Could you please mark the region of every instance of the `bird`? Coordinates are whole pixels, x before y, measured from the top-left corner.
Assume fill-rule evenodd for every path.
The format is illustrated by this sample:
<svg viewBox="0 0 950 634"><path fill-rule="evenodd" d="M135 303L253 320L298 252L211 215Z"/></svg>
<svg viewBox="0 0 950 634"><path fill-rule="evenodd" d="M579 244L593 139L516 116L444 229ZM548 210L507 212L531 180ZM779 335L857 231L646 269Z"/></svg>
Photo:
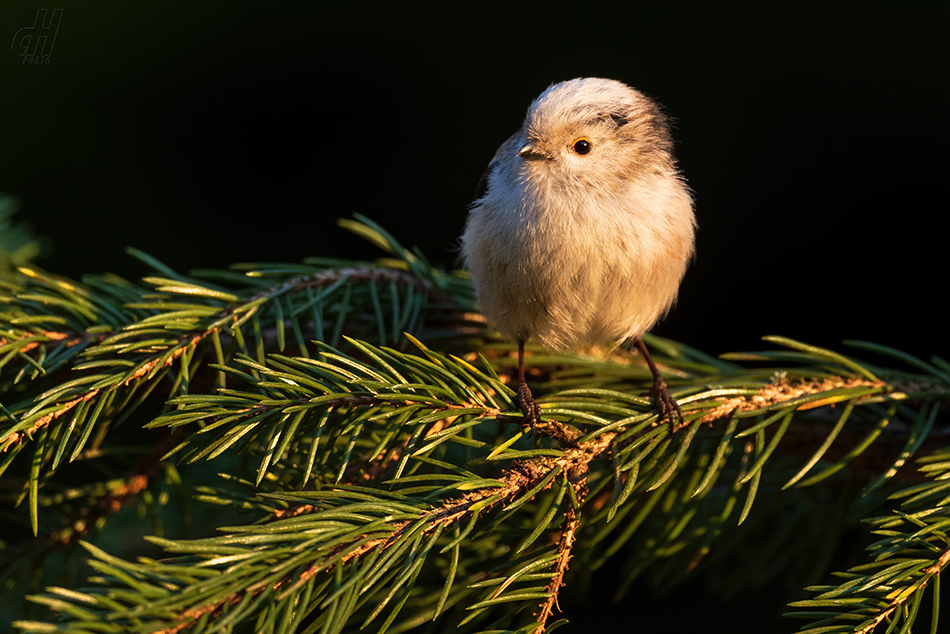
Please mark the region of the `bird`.
<svg viewBox="0 0 950 634"><path fill-rule="evenodd" d="M692 194L674 156L669 120L655 100L618 80L584 77L551 84L529 106L522 126L502 144L487 167L471 205L460 242L463 264L472 276L479 307L500 333L518 344L518 403L526 425L540 422L540 409L525 379L525 343L533 338L546 348L562 351L603 344L635 344L647 361L654 379L650 393L661 420L683 416L641 337L674 306L682 279L695 252L696 221Z"/></svg>

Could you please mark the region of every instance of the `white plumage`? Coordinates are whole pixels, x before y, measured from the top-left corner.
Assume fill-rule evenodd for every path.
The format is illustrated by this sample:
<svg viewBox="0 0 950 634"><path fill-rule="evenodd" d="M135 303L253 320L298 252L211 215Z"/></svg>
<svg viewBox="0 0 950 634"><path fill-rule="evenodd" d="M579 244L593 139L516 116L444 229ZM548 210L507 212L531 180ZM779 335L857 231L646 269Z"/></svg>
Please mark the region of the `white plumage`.
<svg viewBox="0 0 950 634"><path fill-rule="evenodd" d="M666 118L649 98L622 83L610 79L581 78L552 85L530 105L523 126L501 146L488 168L485 192L473 203L462 240L462 254L474 281L480 307L503 334L521 343L533 337L549 348L566 349L590 344L636 340L670 309L694 249L695 221L691 196L676 167Z"/></svg>

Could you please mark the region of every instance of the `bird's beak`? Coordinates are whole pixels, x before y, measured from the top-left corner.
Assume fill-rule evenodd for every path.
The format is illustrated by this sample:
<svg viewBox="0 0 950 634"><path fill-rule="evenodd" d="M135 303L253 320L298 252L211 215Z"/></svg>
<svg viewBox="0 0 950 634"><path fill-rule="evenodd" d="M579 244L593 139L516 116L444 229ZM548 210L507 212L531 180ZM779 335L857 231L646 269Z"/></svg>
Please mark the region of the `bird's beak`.
<svg viewBox="0 0 950 634"><path fill-rule="evenodd" d="M547 154L540 150L535 143L528 142L517 152L518 156L526 160L537 160L549 158Z"/></svg>

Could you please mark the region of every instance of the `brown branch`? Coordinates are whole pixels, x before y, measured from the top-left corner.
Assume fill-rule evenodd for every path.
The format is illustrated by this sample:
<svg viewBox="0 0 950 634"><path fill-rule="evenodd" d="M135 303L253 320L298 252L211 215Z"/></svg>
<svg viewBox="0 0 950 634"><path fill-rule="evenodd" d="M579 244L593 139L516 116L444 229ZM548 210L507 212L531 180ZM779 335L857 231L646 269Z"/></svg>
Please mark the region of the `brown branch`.
<svg viewBox="0 0 950 634"><path fill-rule="evenodd" d="M477 490L450 500L422 514L427 523L422 534L431 534L437 527L451 524L468 516L475 505L485 502L480 508L488 509L508 504L535 487L556 469L566 473L579 501L583 501L587 492L587 481L590 461L606 456L616 433L605 433L588 442L576 444L574 429L543 429L543 434L563 440L569 447L558 457L542 457L521 461L516 459L500 478L502 486ZM729 399L702 419L705 423L735 411L747 411L834 389L867 386L887 389L886 384L856 379L829 378L792 384L786 383L765 386L755 395ZM547 588L549 597L538 606L536 633L542 633L548 619L558 605L558 595L568 569L580 520L572 504L565 513L565 524L559 537L554 572ZM161 630L161 634L176 634L190 627L202 617L216 612L243 599L249 592L256 595L266 590L276 591L281 586L294 581L299 583L327 570L322 564L314 564L297 576L287 575L269 588L259 587L233 595L222 601L183 612L174 626ZM387 536L368 540L348 552L334 564L341 566L374 550L383 551L395 545L419 519L394 522ZM319 510L316 506L308 504L275 513L276 518L293 517ZM361 405L373 403L373 396L346 397L346 404ZM348 548L345 544L339 546L336 553ZM549 425L556 427L562 424L552 420Z"/></svg>
<svg viewBox="0 0 950 634"><path fill-rule="evenodd" d="M555 572L546 589L550 597L540 604L540 612L536 616L537 627L534 634L543 634L547 620L555 607L560 611L557 599L560 588L565 585L564 578L576 539L576 532L579 525L579 520L573 507L570 506L566 514L566 523L558 542L558 556L555 563Z"/></svg>
<svg viewBox="0 0 950 634"><path fill-rule="evenodd" d="M423 517L428 519L428 525L422 529L424 534L429 534L441 525L448 525L465 517L476 504L498 496L480 508L486 509L509 503L536 486L556 468L565 472L581 499L586 491L586 481L589 462L606 454L614 434L608 432L589 442L567 450L560 456L514 461L501 477L502 486L476 490L457 498L446 500L443 504L424 513ZM314 564L297 576L286 575L269 588L260 587L235 594L221 601L182 612L174 625L156 632L156 634L176 634L189 628L203 616L215 613L241 600L249 593L258 594L266 589L273 591L290 582L304 582L327 569L322 564ZM410 527L418 523L419 519L395 522L391 526L395 529L385 537L369 540L344 555L334 564L341 566L376 549L384 550L396 544ZM278 517L293 517L318 510L316 506L307 504L274 514ZM558 583L560 587L570 553L558 565L563 566ZM561 535L573 545L575 526L570 537ZM348 547L343 543L330 557Z"/></svg>
<svg viewBox="0 0 950 634"><path fill-rule="evenodd" d="M152 451L140 458L125 475L122 482L108 493L92 499L90 503L78 510L72 518L64 517L62 523L64 527L47 535L41 535L10 550L0 563L0 571L24 557L41 558L47 556L57 548L70 548L89 532L98 522L100 518L117 512L146 488L151 480L159 471L162 458L182 434L180 429L159 439Z"/></svg>
<svg viewBox="0 0 950 634"><path fill-rule="evenodd" d="M124 505L146 489L150 481L159 471L163 457L175 444L184 433L184 429L176 429L170 433L164 434L149 453L141 458L125 476L122 483L108 494L101 497L79 511L79 519L73 522L68 530L62 530L53 534L53 538L68 546L85 536L100 517L118 512Z"/></svg>
<svg viewBox="0 0 950 634"><path fill-rule="evenodd" d="M922 591L932 579L940 574L942 570L950 561L950 549L944 551L936 563L924 569L923 571L926 577L921 583L917 583L901 592L888 606L887 608L874 617L871 623L859 630L855 630L855 634L867 634L871 632L883 621L899 608L908 600L914 596L918 591ZM911 588L916 588L916 590L911 591Z"/></svg>
<svg viewBox="0 0 950 634"><path fill-rule="evenodd" d="M870 381L865 379L841 377L829 377L820 379L814 379L792 382L785 380L763 386L752 396L740 396L723 400L721 404L703 416L699 422L711 422L736 413L756 410L789 401L800 397L844 388L869 387L879 388L882 394L888 392L889 386L881 381ZM797 408L803 410L817 408L835 401L818 400L803 404Z"/></svg>
<svg viewBox="0 0 950 634"><path fill-rule="evenodd" d="M394 269L374 267L348 267L324 271L315 275L294 277L280 284L257 293L239 306L232 306L223 310L214 317L211 323L218 323L229 316L233 322L239 318L237 311L248 304L266 297L275 297L286 292L329 286L345 276L357 281L365 282L374 281L390 283L394 282L402 286L413 286L427 292L432 299L439 301L452 301L451 297L435 287L428 281ZM0 445L0 453L5 452L12 446L20 443L68 412L82 402L95 398L104 388L98 388L62 404L60 408L34 421L30 428L10 435ZM216 327L184 333L175 345L179 348L165 360L164 365L170 365L187 350L195 347L203 340L222 328ZM133 381L147 375L157 367L162 355L159 354L125 379L124 385L128 386ZM43 331L43 336L58 340L64 339L68 336L61 333ZM42 342L25 346L21 352L31 349ZM0 339L0 345L7 343L6 339Z"/></svg>
<svg viewBox="0 0 950 634"><path fill-rule="evenodd" d="M498 493L500 488L491 488L472 492L458 499L448 501L441 506L426 513L433 521L423 531L428 534L439 524L448 524L462 517L474 504ZM250 593L255 595L265 591L264 586L254 590L250 589L232 595L221 601L185 611L178 616L178 620L174 625L155 632L155 634L176 634L189 628L203 616L217 613L224 608L237 602ZM337 565L344 565L351 560L378 548L383 550L396 543L406 530L418 520L396 522L392 525L396 527L389 537L370 540L347 554L339 560ZM527 490L529 478L513 465L506 482L501 488L505 493L501 498L488 506L494 506L512 498L520 490ZM283 585L292 581L304 582L326 569L323 565L315 564L297 576L286 575L271 587L270 591L275 591ZM303 505L285 513L281 517L293 517L319 509L312 505ZM342 544L336 552L347 546Z"/></svg>
<svg viewBox="0 0 950 634"><path fill-rule="evenodd" d="M465 517L473 506L495 496L500 496L482 508L491 508L507 504L536 486L557 468L568 474L569 481L577 493L579 501L583 499L587 489L587 477L590 462L608 453L611 441L616 434L606 433L589 442L567 450L559 457L544 457L528 460L515 460L501 478L502 486L474 491L459 498L448 500L442 505L427 512L430 522L423 530L424 534L431 533L438 525L448 525ZM398 542L401 536L419 520L409 520L393 524L397 528L387 537L368 541L342 558L337 565L342 565L375 549L385 550ZM325 569L321 565L313 565L298 578L305 580ZM563 565L557 587L559 588L570 557L569 551L564 558L559 557L558 566ZM571 537L562 536L562 540L567 539L573 544L575 527L570 530ZM554 484L552 480L545 489Z"/></svg>
<svg viewBox="0 0 950 634"><path fill-rule="evenodd" d="M560 535L557 548L558 556L555 562L555 571L546 589L550 597L539 605L540 612L536 614L536 621L538 625L534 634L543 634L547 620L556 607L559 612L558 597L560 589L565 585L564 579L576 540L576 534L580 521L574 506L570 504L565 515L565 526ZM589 471L589 463L578 463L569 473L569 483L574 489L577 500L582 506L588 489L587 482Z"/></svg>
<svg viewBox="0 0 950 634"><path fill-rule="evenodd" d="M20 443L68 412L81 403L96 398L101 392L111 388L96 388L84 394L84 395L62 403L58 409L35 420L29 429L17 432L6 438L0 446L0 453L5 452L12 446ZM170 365L188 349L194 346L218 329L210 329L198 334L190 334L182 337L177 349L165 360L165 366ZM135 380L147 375L158 365L159 359L155 359L144 364L124 380L123 384L127 386Z"/></svg>
<svg viewBox="0 0 950 634"><path fill-rule="evenodd" d="M58 342L68 338L73 335L73 338L67 342L67 348L89 339L89 336L76 336L70 333L41 330L38 332L26 332L21 336L9 339L5 338L0 338L0 347L14 342L37 337L45 338L45 341L38 340L29 343L17 350L18 353L25 353L46 343Z"/></svg>

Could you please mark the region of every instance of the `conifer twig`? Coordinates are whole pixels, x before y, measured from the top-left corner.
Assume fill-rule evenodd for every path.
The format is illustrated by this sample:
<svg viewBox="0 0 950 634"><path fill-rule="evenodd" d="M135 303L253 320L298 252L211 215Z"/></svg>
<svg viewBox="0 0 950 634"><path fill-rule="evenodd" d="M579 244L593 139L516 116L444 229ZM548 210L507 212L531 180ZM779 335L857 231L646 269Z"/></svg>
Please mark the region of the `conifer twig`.
<svg viewBox="0 0 950 634"><path fill-rule="evenodd" d="M950 562L950 549L946 549L940 556L937 562L923 570L924 576L918 580L910 587L897 594L886 608L877 613L870 622L859 629L854 630L855 634L870 634L880 623L889 618L909 600L915 597L917 593L921 591L937 576L941 574L943 570Z"/></svg>
<svg viewBox="0 0 950 634"><path fill-rule="evenodd" d="M577 530L580 525L580 519L575 508L571 503L565 514L565 525L561 532L557 547L557 556L554 573L547 587L549 598L542 602L540 606L540 612L536 614L537 627L535 634L543 634L546 623L556 606L559 611L558 599L560 588L566 585L564 580L576 541ZM588 488L587 480L589 472L588 463L578 463L569 472L569 486L573 486L578 503L583 506Z"/></svg>
<svg viewBox="0 0 950 634"><path fill-rule="evenodd" d="M855 377L827 377L820 379L803 380L794 382L786 379L765 385L752 395L744 395L723 400L718 406L702 416L700 422L712 422L733 414L752 411L759 411L771 406L789 402L796 399L834 390L866 387L879 388L879 394L890 393L890 388L882 381L872 381ZM812 400L799 406L799 410L812 409L837 402L833 397L816 401ZM892 398L899 398L899 394L891 393Z"/></svg>

